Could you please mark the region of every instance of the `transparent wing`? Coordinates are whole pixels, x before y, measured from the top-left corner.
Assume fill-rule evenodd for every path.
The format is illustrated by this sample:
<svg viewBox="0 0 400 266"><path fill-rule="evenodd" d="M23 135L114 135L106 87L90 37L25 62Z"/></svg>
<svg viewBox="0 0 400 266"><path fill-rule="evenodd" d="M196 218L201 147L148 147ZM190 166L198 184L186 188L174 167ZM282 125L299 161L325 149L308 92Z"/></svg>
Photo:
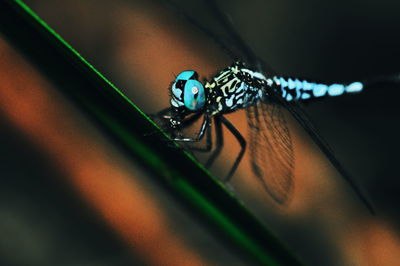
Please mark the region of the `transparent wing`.
<svg viewBox="0 0 400 266"><path fill-rule="evenodd" d="M328 159L335 168L349 185L357 196L370 212L371 214L375 214L375 211L370 203L353 180L349 174L341 164L332 151L329 146L314 128L308 117L299 104L293 103L289 103L283 100L284 99L279 99L282 105L286 108L302 127L309 135L315 143Z"/></svg>
<svg viewBox="0 0 400 266"><path fill-rule="evenodd" d="M270 74L274 73L273 69L255 55L251 48L247 45L236 31L234 26L228 16L220 7L215 0L208 0L192 1L188 6L187 1L179 0L163 0L167 7L171 8L178 15L187 21L210 38L220 47L224 50L227 55L231 57L233 61L240 60L244 61L258 70L268 71ZM201 16L197 15L201 12Z"/></svg>
<svg viewBox="0 0 400 266"><path fill-rule="evenodd" d="M249 148L251 164L254 174L261 182L268 194L277 202L281 204L285 204L290 200L294 186L294 178L293 174L294 162L294 158L290 133L283 113L282 106L275 104L269 104L262 102L250 107L245 110L248 118L249 132Z"/></svg>
<svg viewBox="0 0 400 266"><path fill-rule="evenodd" d="M250 128L250 150L252 159L253 171L257 177L261 180L268 193L278 202L284 203L289 199L291 191L293 188L293 152L284 152L292 149L290 138L286 122L283 116L280 105L285 107L299 123L310 136L334 166L355 192L371 213L374 213L373 208L364 196L333 154L331 150L323 139L316 131L301 108L298 103L288 103L279 96L279 94L273 93L270 100L276 103L271 105L264 103L259 106L252 107L247 111ZM216 21L226 33L224 36L221 31L217 32L214 27L208 27L204 25L199 21L194 20L193 16L176 6L176 11L185 17L188 21L215 41L234 59L243 59L257 70L268 74L272 76L275 72L253 53L251 49L236 31L234 26L227 16L219 7L214 0L202 0L205 5L205 10L209 10L212 18L210 21ZM399 75L393 78L393 83L400 81ZM208 21L203 19L200 21Z"/></svg>

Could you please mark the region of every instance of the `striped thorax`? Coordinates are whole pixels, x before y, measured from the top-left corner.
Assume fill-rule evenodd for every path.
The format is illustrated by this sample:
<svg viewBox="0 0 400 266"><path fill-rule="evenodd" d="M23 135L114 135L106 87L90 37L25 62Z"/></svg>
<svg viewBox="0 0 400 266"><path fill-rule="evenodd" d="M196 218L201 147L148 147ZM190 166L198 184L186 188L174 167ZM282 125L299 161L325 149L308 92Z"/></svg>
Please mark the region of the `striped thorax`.
<svg viewBox="0 0 400 266"><path fill-rule="evenodd" d="M241 108L244 108L263 98L266 92L266 88L268 83L272 84L272 80L268 80L265 76L260 73L251 70L245 67L242 63L238 61L231 66L223 70L209 82L206 82L205 87L207 91L207 101L208 111L211 115L215 115L219 113L229 113Z"/></svg>

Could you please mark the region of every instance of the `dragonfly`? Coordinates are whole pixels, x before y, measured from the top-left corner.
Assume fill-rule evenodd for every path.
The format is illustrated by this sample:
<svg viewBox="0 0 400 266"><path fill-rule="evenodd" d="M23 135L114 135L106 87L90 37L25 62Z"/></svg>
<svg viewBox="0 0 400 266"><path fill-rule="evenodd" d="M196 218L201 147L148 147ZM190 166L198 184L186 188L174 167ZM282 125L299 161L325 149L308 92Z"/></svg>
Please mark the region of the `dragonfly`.
<svg viewBox="0 0 400 266"><path fill-rule="evenodd" d="M200 24L189 15L174 4L168 2L169 6L173 8L187 20L211 38L230 55L234 63L218 73L209 80L200 81L198 73L194 70L186 70L178 74L170 86L170 107L159 112L157 116L165 120L170 131L174 133L173 141L187 143L196 143L202 141L206 135L206 145L203 149L193 148L191 150L211 151L213 146L211 134L212 124L215 128L215 148L204 166L210 167L221 152L223 144L222 126L226 128L236 139L240 145L241 149L228 173L223 180L226 183L232 178L242 159L247 148L250 153L252 171L272 199L278 204L285 205L290 201L294 187L294 173L295 161L290 131L284 114L286 110L293 116L309 135L349 185L369 211L374 215L374 209L350 176L341 165L325 142L315 130L299 104L329 97L337 97L342 95L359 93L368 87L375 86L381 82L399 82L399 76L380 77L363 81L357 81L345 84L341 83L328 84L309 81L305 79L286 77L278 75L260 59L253 52L237 32L225 13L221 11L215 1L206 0L206 5L233 42L224 42L217 34ZM247 140L224 115L240 110L245 109L250 133ZM203 120L196 136L189 137L180 135L180 131L198 121L202 116ZM240 51L241 56L236 55L235 51Z"/></svg>

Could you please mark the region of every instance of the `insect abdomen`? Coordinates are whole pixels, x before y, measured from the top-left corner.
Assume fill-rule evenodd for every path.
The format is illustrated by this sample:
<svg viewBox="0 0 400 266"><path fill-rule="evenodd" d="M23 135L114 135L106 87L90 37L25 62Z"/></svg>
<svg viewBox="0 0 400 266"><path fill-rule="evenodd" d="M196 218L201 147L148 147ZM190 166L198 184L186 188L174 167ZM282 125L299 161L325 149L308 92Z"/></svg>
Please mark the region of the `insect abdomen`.
<svg viewBox="0 0 400 266"><path fill-rule="evenodd" d="M273 80L275 84L281 90L282 94L281 96L288 101L301 101L316 98L331 96L331 97L338 96L349 93L356 93L361 92L363 88L363 84L360 82L355 82L348 84L334 84L328 85L319 83L309 82L305 80L301 81L297 79L278 77L274 77Z"/></svg>

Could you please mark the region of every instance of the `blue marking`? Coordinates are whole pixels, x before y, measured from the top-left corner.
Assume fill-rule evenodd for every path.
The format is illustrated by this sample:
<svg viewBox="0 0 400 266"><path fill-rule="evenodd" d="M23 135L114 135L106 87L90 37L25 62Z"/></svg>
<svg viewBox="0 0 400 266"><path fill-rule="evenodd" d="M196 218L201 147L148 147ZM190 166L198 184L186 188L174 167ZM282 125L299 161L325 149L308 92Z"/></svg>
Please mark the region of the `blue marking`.
<svg viewBox="0 0 400 266"><path fill-rule="evenodd" d="M228 99L226 99L226 106L228 107L232 107L233 103L233 100L235 95L234 94Z"/></svg>
<svg viewBox="0 0 400 266"><path fill-rule="evenodd" d="M360 82L354 82L346 86L346 92L351 93L359 92L363 90L363 84Z"/></svg>
<svg viewBox="0 0 400 266"><path fill-rule="evenodd" d="M181 99L182 91L181 89L175 87L177 86L175 86L176 84L175 82L172 87L172 92L175 97L179 99Z"/></svg>
<svg viewBox="0 0 400 266"><path fill-rule="evenodd" d="M195 71L189 70L188 71L184 71L179 74L176 78L176 80L188 80L194 75Z"/></svg>
<svg viewBox="0 0 400 266"><path fill-rule="evenodd" d="M329 86L328 93L331 96L338 96L344 93L345 90L344 85L340 84L333 84Z"/></svg>
<svg viewBox="0 0 400 266"><path fill-rule="evenodd" d="M283 78L281 77L282 78L277 79L279 78L275 79L279 82L280 82L280 84L282 92L282 97L285 98L287 94L287 93L286 89L285 89L288 85L287 81Z"/></svg>
<svg viewBox="0 0 400 266"><path fill-rule="evenodd" d="M321 97L325 95L327 91L328 87L327 85L321 84L316 84L314 85L313 83L313 93L315 97Z"/></svg>
<svg viewBox="0 0 400 266"><path fill-rule="evenodd" d="M289 93L286 97L287 102L288 101L292 101L293 100L293 96L290 94Z"/></svg>
<svg viewBox="0 0 400 266"><path fill-rule="evenodd" d="M296 79L295 81L296 85L296 89L299 90L303 88L303 82L299 81L301 80Z"/></svg>
<svg viewBox="0 0 400 266"><path fill-rule="evenodd" d="M311 95L309 93L305 92L301 95L301 99L307 99L311 98Z"/></svg>
<svg viewBox="0 0 400 266"><path fill-rule="evenodd" d="M240 97L246 93L248 88L248 86L244 83L246 82L241 82L240 87L239 86L238 91L239 91L243 92L239 95L237 96Z"/></svg>
<svg viewBox="0 0 400 266"><path fill-rule="evenodd" d="M287 81L283 78L281 76L280 81L282 90L283 89L288 86L288 85Z"/></svg>
<svg viewBox="0 0 400 266"><path fill-rule="evenodd" d="M308 90L312 90L312 89L315 84L305 81L303 81L303 90L308 91Z"/></svg>
<svg viewBox="0 0 400 266"><path fill-rule="evenodd" d="M296 86L295 82L290 78L288 80L288 88L291 89L291 90L295 88Z"/></svg>
<svg viewBox="0 0 400 266"><path fill-rule="evenodd" d="M200 109L204 106L205 102L205 94L203 85L199 82L199 81L190 79L186 82L184 90L184 103L185 107L193 111L196 111Z"/></svg>
<svg viewBox="0 0 400 266"><path fill-rule="evenodd" d="M263 98L264 94L262 90L259 90L258 92L258 96L261 100Z"/></svg>
<svg viewBox="0 0 400 266"><path fill-rule="evenodd" d="M302 87L302 82L301 82L297 79L294 80L295 85L296 95L296 99L300 99Z"/></svg>
<svg viewBox="0 0 400 266"><path fill-rule="evenodd" d="M177 107L183 106L184 104L180 101L178 101L173 98L171 98L170 102L172 106Z"/></svg>

